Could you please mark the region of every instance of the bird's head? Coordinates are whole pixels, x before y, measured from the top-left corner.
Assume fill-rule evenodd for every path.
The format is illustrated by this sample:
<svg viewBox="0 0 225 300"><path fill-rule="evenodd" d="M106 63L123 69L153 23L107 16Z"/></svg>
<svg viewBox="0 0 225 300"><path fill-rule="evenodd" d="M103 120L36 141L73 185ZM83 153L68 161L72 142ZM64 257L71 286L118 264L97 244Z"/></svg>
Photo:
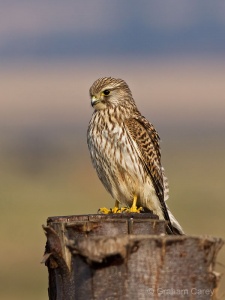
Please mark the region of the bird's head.
<svg viewBox="0 0 225 300"><path fill-rule="evenodd" d="M131 92L128 86L125 81L121 79L117 79L109 77L102 77L104 78L100 78L94 82L90 89L91 104L95 110L100 110L105 109L111 107L123 106L127 107L131 106L135 106L134 100L133 100Z"/></svg>

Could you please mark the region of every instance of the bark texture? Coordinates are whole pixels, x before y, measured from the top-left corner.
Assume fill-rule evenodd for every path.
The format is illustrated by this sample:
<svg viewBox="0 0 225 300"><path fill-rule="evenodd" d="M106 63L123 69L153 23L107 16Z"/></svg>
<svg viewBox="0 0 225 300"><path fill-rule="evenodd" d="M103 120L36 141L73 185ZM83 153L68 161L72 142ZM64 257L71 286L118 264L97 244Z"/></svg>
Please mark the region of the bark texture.
<svg viewBox="0 0 225 300"><path fill-rule="evenodd" d="M58 217L50 217L47 221L47 226L43 226L47 237L46 249L43 261L47 264L49 275L49 300L94 299L196 299L216 299L216 291L218 284L219 276L214 270L216 256L223 243L222 239L210 237L176 236L165 235L165 222L158 220L156 216L146 212L146 214L138 214L87 215Z"/></svg>

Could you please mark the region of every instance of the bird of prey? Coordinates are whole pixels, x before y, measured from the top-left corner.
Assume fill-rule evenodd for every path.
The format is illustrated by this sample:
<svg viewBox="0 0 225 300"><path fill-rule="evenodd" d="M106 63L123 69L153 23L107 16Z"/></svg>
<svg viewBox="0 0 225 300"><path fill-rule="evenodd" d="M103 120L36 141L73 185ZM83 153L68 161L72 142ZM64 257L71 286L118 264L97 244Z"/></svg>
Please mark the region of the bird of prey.
<svg viewBox="0 0 225 300"><path fill-rule="evenodd" d="M156 214L160 219L168 221L167 230L168 234L183 234L183 230L166 205L165 201L168 197L168 182L161 164L161 155L159 141L159 136L153 125L139 112L127 83L123 80L110 77L103 77L95 81L90 89L91 104L94 109L93 114L88 127L87 140L92 162L99 178L107 190L115 200L115 207L109 211L105 208L101 209L103 213L116 213L124 211L129 212L140 212L142 208L149 210ZM119 208L119 204L124 205L129 208Z"/></svg>

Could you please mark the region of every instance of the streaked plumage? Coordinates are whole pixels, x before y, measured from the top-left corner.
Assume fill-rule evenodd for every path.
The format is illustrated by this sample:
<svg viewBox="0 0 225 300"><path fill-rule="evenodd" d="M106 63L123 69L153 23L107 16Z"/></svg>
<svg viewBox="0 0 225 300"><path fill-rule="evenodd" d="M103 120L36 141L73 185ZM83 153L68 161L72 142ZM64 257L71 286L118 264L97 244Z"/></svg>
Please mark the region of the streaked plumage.
<svg viewBox="0 0 225 300"><path fill-rule="evenodd" d="M88 129L87 141L93 165L97 172L99 178L105 187L115 200L119 201L122 205L131 206L135 195L137 196L137 206L141 206L152 211L162 219L169 221L168 232L173 233L183 233L179 224L169 211L164 200L168 199L168 183L164 174L164 170L161 164L161 158L159 142L159 136L152 124L145 119L138 110L128 86L123 80L109 77L97 79L90 88L90 93L92 104L94 111Z"/></svg>

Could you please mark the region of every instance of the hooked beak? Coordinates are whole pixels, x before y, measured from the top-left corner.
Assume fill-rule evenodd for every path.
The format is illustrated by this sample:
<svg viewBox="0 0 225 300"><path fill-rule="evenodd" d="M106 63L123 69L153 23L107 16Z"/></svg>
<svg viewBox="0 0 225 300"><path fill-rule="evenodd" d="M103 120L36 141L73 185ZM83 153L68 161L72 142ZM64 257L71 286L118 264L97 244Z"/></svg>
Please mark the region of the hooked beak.
<svg viewBox="0 0 225 300"><path fill-rule="evenodd" d="M93 108L97 103L101 102L100 101L97 97L96 99L96 96L93 96L91 99L91 104Z"/></svg>

